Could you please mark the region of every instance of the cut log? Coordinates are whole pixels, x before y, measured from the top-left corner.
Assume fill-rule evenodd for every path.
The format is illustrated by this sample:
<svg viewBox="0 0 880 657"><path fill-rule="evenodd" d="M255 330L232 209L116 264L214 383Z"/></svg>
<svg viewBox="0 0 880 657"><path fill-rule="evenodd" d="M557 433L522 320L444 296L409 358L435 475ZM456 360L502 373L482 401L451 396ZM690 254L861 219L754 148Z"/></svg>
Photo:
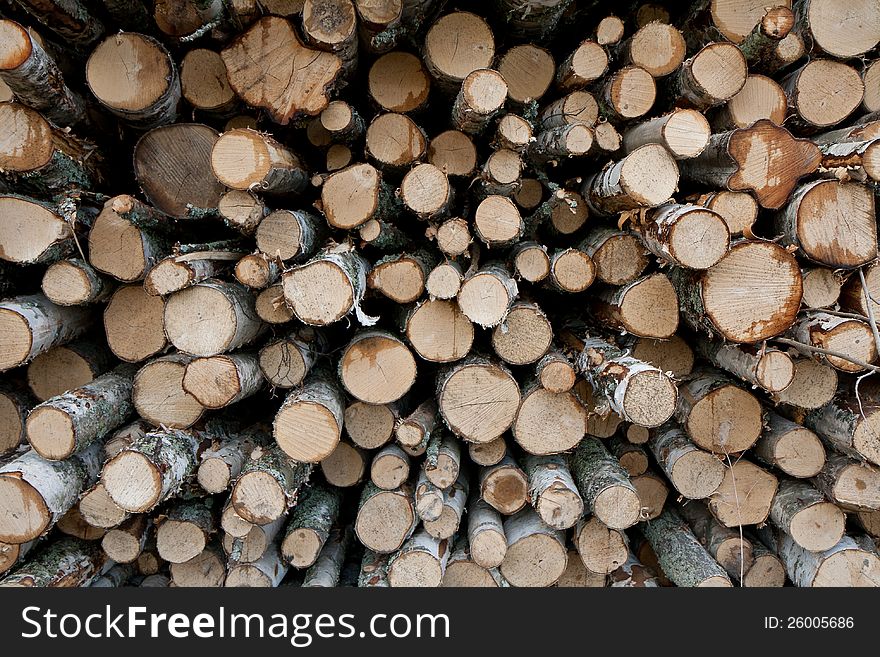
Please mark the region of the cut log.
<svg viewBox="0 0 880 657"><path fill-rule="evenodd" d="M799 128L804 132L815 132L838 124L850 115L861 104L865 90L863 81L855 68L841 62L818 58L812 60L783 78L780 83L786 92L790 112L789 123Z"/></svg>
<svg viewBox="0 0 880 657"><path fill-rule="evenodd" d="M794 377L790 385L776 395L776 399L782 403L798 408L809 410L820 408L832 400L838 388L838 375L835 369L827 365L822 364L810 358L801 358L794 361L795 367Z"/></svg>
<svg viewBox="0 0 880 657"><path fill-rule="evenodd" d="M0 195L0 255L0 260L21 265L40 263L50 263L70 255L75 249L75 230L73 224L80 218L74 211L73 216L56 206L25 197Z"/></svg>
<svg viewBox="0 0 880 657"><path fill-rule="evenodd" d="M691 502L680 506L679 511L682 518L687 522L694 534L716 562L734 579L743 581L745 573L754 565L753 546L750 540L742 535L740 531L725 527L716 521L704 504L698 502Z"/></svg>
<svg viewBox="0 0 880 657"><path fill-rule="evenodd" d="M156 535L156 542L159 555L170 563L183 563L198 556L204 549L210 537L216 530L216 518L213 512L213 505L210 497L202 500L184 501L178 502L172 506L159 524Z"/></svg>
<svg viewBox="0 0 880 657"><path fill-rule="evenodd" d="M526 475L509 455L505 455L498 463L488 467L481 468L478 477L480 497L493 508L503 515L512 515L524 507L528 501L528 479Z"/></svg>
<svg viewBox="0 0 880 657"><path fill-rule="evenodd" d="M880 464L880 438L877 425L879 419L876 388L871 385L862 386L858 395L855 388L843 383L840 387L835 398L823 407L808 412L804 417L804 425L813 430L838 451L858 460L867 460L875 464Z"/></svg>
<svg viewBox="0 0 880 657"><path fill-rule="evenodd" d="M261 525L266 525L284 515L297 501L300 489L304 486L312 470L312 466L291 460L276 444L267 448L257 447L251 454L232 490L231 501L237 514L246 521Z"/></svg>
<svg viewBox="0 0 880 657"><path fill-rule="evenodd" d="M641 505L640 516L643 520L651 521L661 515L669 493L669 489L664 478L650 471L644 474L630 478L639 496Z"/></svg>
<svg viewBox="0 0 880 657"><path fill-rule="evenodd" d="M694 203L705 207L719 214L725 221L732 236L739 236L750 230L757 218L758 208L758 203L752 195L746 192L735 192L726 190L699 195L692 199Z"/></svg>
<svg viewBox="0 0 880 657"><path fill-rule="evenodd" d="M730 237L729 230L723 218L715 212L701 206L677 204L674 203L662 206L648 215L649 219L646 223L633 225L634 230L640 234L649 250L655 255L674 265L691 269L707 269L716 264L726 253L729 247ZM699 249L693 246L699 242Z"/></svg>
<svg viewBox="0 0 880 657"><path fill-rule="evenodd" d="M454 127L469 135L477 135L482 133L504 104L508 95L508 84L502 72L497 71L487 68L482 68L469 73L463 81L452 108L452 123Z"/></svg>
<svg viewBox="0 0 880 657"><path fill-rule="evenodd" d="M186 480L195 473L200 439L196 433L170 429L149 432L137 438L121 452L104 464L100 479L112 500L124 510L134 513L143 513L151 510L162 502L174 497Z"/></svg>
<svg viewBox="0 0 880 657"><path fill-rule="evenodd" d="M102 483L100 482L83 493L78 504L79 511L84 519L92 526L107 529L115 528L129 518L130 514L112 501ZM111 556L116 562L124 562L116 558Z"/></svg>
<svg viewBox="0 0 880 657"><path fill-rule="evenodd" d="M678 492L683 496L690 499L703 499L713 495L720 487L725 477L724 465L717 457L697 447L680 428L668 425L660 430L651 438L649 445L658 463Z"/></svg>
<svg viewBox="0 0 880 657"><path fill-rule="evenodd" d="M500 148L489 155L482 168L482 191L490 195L514 196L521 186L521 176L524 165L520 154L510 148Z"/></svg>
<svg viewBox="0 0 880 657"><path fill-rule="evenodd" d="M384 446L373 457L370 469L370 480L378 487L384 490L392 490L398 488L409 478L410 470L410 462L407 453L397 445L392 443Z"/></svg>
<svg viewBox="0 0 880 657"><path fill-rule="evenodd" d="M293 460L303 463L318 463L333 452L341 437L343 423L344 403L342 393L331 374L326 370L314 370L305 381L302 387L293 391L288 395L275 417L273 425L273 434L279 448Z"/></svg>
<svg viewBox="0 0 880 657"><path fill-rule="evenodd" d="M741 457L726 468L724 479L718 489L709 501L709 507L715 517L726 527L736 527L742 525L759 525L767 521L778 483L777 477Z"/></svg>
<svg viewBox="0 0 880 657"><path fill-rule="evenodd" d="M678 294L682 317L695 329L717 334L732 342L753 344L782 333L794 323L802 296L802 284L800 271L795 258L782 247L769 242L743 240L733 245L728 253L710 271L695 273L675 268L668 274Z"/></svg>
<svg viewBox="0 0 880 657"><path fill-rule="evenodd" d="M79 454L63 461L52 462L42 459L32 449L0 467L0 508L0 541L16 544L25 543L44 534L75 505L81 492L95 483L101 467L101 445L95 444Z"/></svg>
<svg viewBox="0 0 880 657"><path fill-rule="evenodd" d="M594 316L606 326L625 331L633 335L658 339L667 339L673 336L678 327L678 300L675 289L664 274L660 273L643 277L617 288L607 288L597 294L592 305Z"/></svg>
<svg viewBox="0 0 880 657"><path fill-rule="evenodd" d="M548 90L554 79L555 73L555 64L552 54L547 50L530 43L511 47L500 58L498 64L498 71L502 76L508 87L507 96L512 103L520 105L540 100Z"/></svg>
<svg viewBox="0 0 880 657"><path fill-rule="evenodd" d="M822 494L806 482L794 480L782 480L773 501L770 518L773 524L790 536L799 546L812 552L820 552L830 549L843 538L845 519L845 514L834 504L825 500Z"/></svg>
<svg viewBox="0 0 880 657"><path fill-rule="evenodd" d="M538 117L539 127L545 131L579 124L583 124L591 128L595 128L599 117L599 106L593 95L585 91L574 91L543 107ZM530 127L527 143L523 147L529 146L532 136Z"/></svg>
<svg viewBox="0 0 880 657"><path fill-rule="evenodd" d="M397 420L397 415L395 407L391 405L374 405L356 401L349 404L344 411L344 427L354 444L364 449L375 449L383 446L393 437ZM421 442L421 437L415 443Z"/></svg>
<svg viewBox="0 0 880 657"><path fill-rule="evenodd" d="M584 88L594 81L599 79L608 71L608 55L605 49L598 43L590 39L586 39L580 43L560 65L557 69L556 76L556 86L562 91L571 91Z"/></svg>
<svg viewBox="0 0 880 657"><path fill-rule="evenodd" d="M416 373L416 362L409 350L401 340L392 334L384 331L363 331L355 336L345 349L339 361L339 377L347 392L365 403L382 404L396 401L406 394L415 381Z"/></svg>
<svg viewBox="0 0 880 657"><path fill-rule="evenodd" d="M447 14L432 24L425 37L424 44L424 63L440 89L447 92L457 88L468 75L475 70L490 67L495 55L495 45L492 31L482 18L472 13L458 11Z"/></svg>
<svg viewBox="0 0 880 657"><path fill-rule="evenodd" d="M625 132L623 142L624 149L629 152L650 143L663 145L678 161L699 156L709 143L711 132L709 124L699 111L688 109L676 109L668 114L633 126Z"/></svg>
<svg viewBox="0 0 880 657"><path fill-rule="evenodd" d="M750 345L727 344L702 337L696 341L697 353L714 365L732 374L743 381L759 387L771 393L777 393L788 387L793 380L795 371L794 360L786 353L772 348L758 349Z"/></svg>
<svg viewBox="0 0 880 657"><path fill-rule="evenodd" d="M504 367L479 357L471 357L456 365L450 367L439 373L437 381L437 402L441 416L452 432L468 442L485 443L495 439L504 433L513 423L521 402L520 389L512 375Z"/></svg>
<svg viewBox="0 0 880 657"><path fill-rule="evenodd" d="M533 131L531 123L519 115L507 113L498 118L493 146L500 150L508 150L518 154L522 154L532 139ZM537 180L531 178L534 191L541 195L543 190ZM523 182L515 192L522 189Z"/></svg>
<svg viewBox="0 0 880 657"><path fill-rule="evenodd" d="M558 530L571 528L583 514L584 505L563 455L537 457L529 456L522 462L529 481L529 501L546 525Z"/></svg>
<svg viewBox="0 0 880 657"><path fill-rule="evenodd" d="M437 430L438 410L436 401L432 398L428 398L417 407L406 417L401 419L394 424L394 434L398 442L409 452L420 450L419 454L426 449L432 435Z"/></svg>
<svg viewBox="0 0 880 657"><path fill-rule="evenodd" d="M204 357L217 355L244 345L259 337L266 328L256 315L254 309L254 300L245 287L237 283L226 282L215 279L210 279L171 295L165 304L164 319L165 331L171 343L182 352ZM210 319L214 328L210 333L200 329L200 323Z"/></svg>
<svg viewBox="0 0 880 657"><path fill-rule="evenodd" d="M436 237L438 246L443 253L450 257L456 257L464 254L468 249L471 244L472 239L468 224L464 219L456 217L443 222L437 229L437 233Z"/></svg>
<svg viewBox="0 0 880 657"><path fill-rule="evenodd" d="M610 587L636 588L653 588L661 586L658 579L650 568L643 565L634 555L630 555L625 563L610 574Z"/></svg>
<svg viewBox="0 0 880 657"><path fill-rule="evenodd" d="M283 324L291 321L294 317L293 311L289 307L284 300L283 289L281 283L276 283L261 291L257 295L255 301L255 311L258 317L268 324Z"/></svg>
<svg viewBox="0 0 880 657"><path fill-rule="evenodd" d="M530 506L504 521L504 531L508 538L508 549L500 568L501 573L511 586L524 587L550 586L560 578L565 570L568 557L562 533L545 525Z"/></svg>
<svg viewBox="0 0 880 657"><path fill-rule="evenodd" d="M501 517L495 509L481 497L473 497L468 505L468 523L467 536L470 549L470 555L474 562L484 568L497 568L503 561L507 551L507 540Z"/></svg>
<svg viewBox="0 0 880 657"><path fill-rule="evenodd" d="M179 123L154 129L144 135L135 146L134 165L136 179L146 198L157 209L177 218L186 218L212 212L218 207L220 198L226 188L215 178L211 168L211 153L219 135L213 128L200 124ZM181 180L189 181L186 185L180 185Z"/></svg>
<svg viewBox="0 0 880 657"><path fill-rule="evenodd" d="M522 392L522 400L512 427L512 433L515 440L527 453L540 456L562 453L574 448L583 437L586 430L588 413L578 396L570 391L555 393L539 385L536 380L525 386Z"/></svg>
<svg viewBox="0 0 880 657"><path fill-rule="evenodd" d="M601 588L606 586L606 575L591 572L585 566L575 550L569 549L566 569L554 585L559 588Z"/></svg>
<svg viewBox="0 0 880 657"><path fill-rule="evenodd" d="M24 442L26 437L26 420L29 412L36 402L29 392L22 386L11 383L4 383L0 388L0 455L5 455L14 452L18 446Z"/></svg>
<svg viewBox="0 0 880 657"><path fill-rule="evenodd" d="M305 378L314 366L320 347L320 340L307 335L307 331L293 331L285 337L269 343L260 349L258 357L259 366L262 374L272 386L287 389L298 386Z"/></svg>
<svg viewBox="0 0 880 657"><path fill-rule="evenodd" d="M740 128L747 128L760 119L766 119L777 125L782 125L787 113L788 101L784 89L774 80L762 75L749 75L744 86L719 112L713 119L713 126L718 131L730 130Z"/></svg>
<svg viewBox="0 0 880 657"><path fill-rule="evenodd" d="M865 364L875 361L878 356L877 350L869 324L860 320L844 318L819 311L814 311L803 316L792 328L792 334L800 343L827 350L840 355L817 354L818 360L844 372L859 372L865 369Z"/></svg>
<svg viewBox="0 0 880 657"><path fill-rule="evenodd" d="M245 431L240 434L230 436L223 439L214 441L211 446L200 454L200 461L197 472L197 480L204 490L213 495L228 490L230 486L239 476L249 455L257 446L264 445L265 434L259 431Z"/></svg>
<svg viewBox="0 0 880 657"><path fill-rule="evenodd" d="M677 586L690 587L728 587L732 585L726 573L699 542L677 513L668 507L662 515L650 523L645 523L642 530L650 545L656 554L662 570Z"/></svg>
<svg viewBox="0 0 880 657"><path fill-rule="evenodd" d="M405 175L401 184L399 195L405 207L419 218L425 220L435 220L447 215L453 196L453 190L448 181L445 173L439 168L432 164L418 164Z"/></svg>
<svg viewBox="0 0 880 657"><path fill-rule="evenodd" d="M56 306L40 293L10 298L0 304L0 331L5 336L0 354L0 371L5 371L28 362L52 348L72 341L82 336L91 327L94 317L86 308Z"/></svg>
<svg viewBox="0 0 880 657"><path fill-rule="evenodd" d="M339 515L340 504L342 496L339 490L320 486L312 486L297 503L287 524L280 546L283 559L295 568L306 568L312 566L317 560Z"/></svg>
<svg viewBox="0 0 880 657"><path fill-rule="evenodd" d="M273 588L279 585L288 571L288 567L282 558L276 546L271 546L259 560L252 563L236 563L229 568L224 585L226 587L250 587Z"/></svg>
<svg viewBox="0 0 880 657"><path fill-rule="evenodd" d="M176 587L219 587L223 586L227 573L224 559L219 548L215 546L209 546L198 556L182 564L170 564L170 570L172 583Z"/></svg>
<svg viewBox="0 0 880 657"><path fill-rule="evenodd" d="M461 461L460 446L457 440L448 434L444 435L439 432L433 432L426 449L426 456L423 462L423 468L427 479L441 490L449 488L459 476Z"/></svg>
<svg viewBox="0 0 880 657"><path fill-rule="evenodd" d="M305 47L290 22L278 16L265 16L257 21L235 41L221 53L231 87L250 106L264 108L275 122L285 125L298 116L316 116L329 104L328 91L343 70L343 61L337 55Z"/></svg>
<svg viewBox="0 0 880 657"><path fill-rule="evenodd" d="M184 390L190 394L205 408L213 409L225 407L252 395L261 389L265 382L255 353L240 352L235 354L195 359L187 364L182 384Z"/></svg>
<svg viewBox="0 0 880 657"><path fill-rule="evenodd" d="M823 267L806 267L802 269L803 289L803 303L805 307L813 309L829 308L837 304L840 298L843 283L833 270Z"/></svg>
<svg viewBox="0 0 880 657"><path fill-rule="evenodd" d="M276 260L272 259L264 253L257 252L244 256L238 260L234 268L234 276L240 283L253 290L263 290L280 278L281 268Z"/></svg>
<svg viewBox="0 0 880 657"><path fill-rule="evenodd" d="M173 42L185 43L197 38L217 25L222 16L224 7L222 3L212 0L208 0L196 5L180 0L160 0L155 3L152 17L160 31Z"/></svg>
<svg viewBox="0 0 880 657"><path fill-rule="evenodd" d="M537 283L547 278L550 273L550 257L547 252L547 247L531 240L518 242L513 248L511 255L512 265L517 277L531 283Z"/></svg>
<svg viewBox="0 0 880 657"><path fill-rule="evenodd" d="M474 213L474 231L476 236L491 248L509 245L519 239L524 230L524 224L520 214L514 203L508 197L497 195L491 195L482 200Z"/></svg>
<svg viewBox="0 0 880 657"><path fill-rule="evenodd" d="M841 454L829 455L820 473L812 481L828 498L841 508L851 511L874 510L880 509L880 487L880 470L863 462L851 459Z"/></svg>
<svg viewBox="0 0 880 657"><path fill-rule="evenodd" d="M205 409L198 401L183 388L183 381L187 365L192 361L191 357L180 354L172 354L151 360L134 377L132 400L135 408L140 416L154 425L182 429L192 426L200 419Z"/></svg>
<svg viewBox="0 0 880 657"><path fill-rule="evenodd" d="M850 536L844 536L838 544L828 550L821 552L811 552L801 547L788 534L772 532L769 528L760 534L762 538L768 538L772 548L778 553L793 584L800 587L880 587L880 560L872 543L868 539L863 543Z"/></svg>
<svg viewBox="0 0 880 657"><path fill-rule="evenodd" d="M647 454L642 448L623 439L614 437L609 443L609 451L615 456L622 466L627 472L631 479L640 476L646 472L649 464Z"/></svg>
<svg viewBox="0 0 880 657"><path fill-rule="evenodd" d="M325 587L330 588L337 587L339 584L346 554L351 543L352 533L350 529L333 529L318 558L312 566L306 571L302 587Z"/></svg>
<svg viewBox="0 0 880 657"><path fill-rule="evenodd" d="M364 488L361 497L355 522L355 531L360 541L367 549L383 554L388 554L398 550L415 529L418 519L413 506L413 488L407 484L394 491L384 491L367 482Z"/></svg>
<svg viewBox="0 0 880 657"><path fill-rule="evenodd" d="M424 528L430 535L440 539L451 539L459 530L464 514L469 491L469 483L465 473L461 473L454 483L442 492L442 507L439 515L436 519L423 522Z"/></svg>
<svg viewBox="0 0 880 657"><path fill-rule="evenodd" d="M600 339L587 336L579 346L581 350L577 360L577 368L591 386L595 395L609 408L625 420L647 427L659 426L672 416L678 397L675 386L669 377L658 369L628 355L620 349Z"/></svg>
<svg viewBox="0 0 880 657"><path fill-rule="evenodd" d="M649 23L643 26L629 39L620 46L626 54L626 59L631 63L643 69L656 78L664 77L674 72L684 61L686 54L686 44L681 32L674 26L659 21Z"/></svg>
<svg viewBox="0 0 880 657"><path fill-rule="evenodd" d="M417 56L406 52L396 51L381 56L371 66L368 75L368 85L370 96L382 109L389 112L408 113L422 108L427 101L430 88L430 78L421 61Z"/></svg>
<svg viewBox="0 0 880 657"><path fill-rule="evenodd" d="M441 170L448 176L462 177L470 175L476 167L477 161L476 149L470 137L458 130L448 130L438 134L430 140L426 154L428 162Z"/></svg>
<svg viewBox="0 0 880 657"><path fill-rule="evenodd" d="M35 587L66 588L87 586L107 568L112 564L105 553L96 543L70 537L62 537L40 549L27 561L7 575L0 583L0 587Z"/></svg>
<svg viewBox="0 0 880 657"><path fill-rule="evenodd" d="M507 448L505 439L501 437L493 441L481 444L474 443L468 444L468 452L471 459L475 464L483 466L490 466L499 463L503 457L507 454Z"/></svg>
<svg viewBox="0 0 880 657"><path fill-rule="evenodd" d="M92 541L98 540L105 534L106 530L102 528L97 528L92 526L87 523L79 511L77 503L56 523L56 528L61 534L78 538L85 540Z"/></svg>
<svg viewBox="0 0 880 657"><path fill-rule="evenodd" d="M97 273L91 266L83 260L76 258L58 261L49 266L43 276L41 287L43 292L49 300L57 305L64 306L84 305L105 300L109 297L113 289L111 284Z"/></svg>
<svg viewBox="0 0 880 657"><path fill-rule="evenodd" d="M606 575L614 571L625 563L629 555L628 540L624 532L609 528L596 517L579 519L573 535L573 541L580 559L590 572Z"/></svg>
<svg viewBox="0 0 880 657"><path fill-rule="evenodd" d="M607 526L612 529L625 529L637 523L640 519L641 506L638 495L627 474L615 457L594 437L586 437L578 446L571 458L570 465L572 474L583 499L587 509Z"/></svg>
<svg viewBox="0 0 880 657"><path fill-rule="evenodd" d="M308 187L309 177L299 158L295 153L267 135L248 129L233 129L221 135L214 145L211 155L212 170L219 181L226 186L233 189L273 194L293 194L302 192Z"/></svg>
<svg viewBox="0 0 880 657"><path fill-rule="evenodd" d="M429 481L423 468L419 472L414 492L415 510L420 519L425 522L429 522L437 520L441 517L443 511L444 491Z"/></svg>
<svg viewBox="0 0 880 657"><path fill-rule="evenodd" d="M350 77L357 65L358 45L357 16L354 4L349 0L304 0L302 10L303 32L307 44L322 51L336 54L342 62L342 77Z"/></svg>
<svg viewBox="0 0 880 657"><path fill-rule="evenodd" d="M223 194L218 203L218 212L228 226L246 235L252 234L269 211L264 202L249 192L238 190L229 190Z"/></svg>
<svg viewBox="0 0 880 657"><path fill-rule="evenodd" d="M463 273L459 264L453 261L446 261L440 263L433 268L425 281L425 290L428 294L430 299L437 299L446 300L453 299L458 295L463 278Z"/></svg>
<svg viewBox="0 0 880 657"><path fill-rule="evenodd" d="M160 261L147 272L144 281L144 288L150 295L168 295L220 274L228 267L229 263L242 257L241 243L235 240L225 241L202 244L182 244L175 245L173 253Z"/></svg>
<svg viewBox="0 0 880 657"><path fill-rule="evenodd" d="M485 328L490 328L502 323L518 294L517 284L503 265L497 262L485 264L474 273L466 277L458 294L458 305L470 321Z"/></svg>
<svg viewBox="0 0 880 657"><path fill-rule="evenodd" d="M790 421L773 412L767 414L762 435L755 446L754 455L764 463L776 467L792 477L807 478L816 476L824 467L826 455L825 448L816 434L800 425Z"/></svg>
<svg viewBox="0 0 880 657"><path fill-rule="evenodd" d="M501 17L505 22L505 28L514 39L544 41L550 39L557 29L569 6L565 0L503 0L498 5Z"/></svg>
<svg viewBox="0 0 880 657"><path fill-rule="evenodd" d="M549 319L537 304L524 301L518 301L512 305L504 321L492 330L492 347L496 354L507 363L513 365L526 365L538 361L549 349L553 335L553 330Z"/></svg>
<svg viewBox="0 0 880 657"><path fill-rule="evenodd" d="M421 249L412 253L390 254L375 262L367 278L368 287L377 291L398 304L405 304L413 302L420 298L425 290L426 280L436 260L435 254L425 249Z"/></svg>
<svg viewBox="0 0 880 657"><path fill-rule="evenodd" d="M577 375L574 367L570 359L560 351L551 351L538 361L535 367L536 376L541 386L550 392L558 394L570 391L574 385Z"/></svg>
<svg viewBox="0 0 880 657"><path fill-rule="evenodd" d="M180 70L181 87L183 96L194 109L204 112L207 116L226 117L238 110L237 97L228 82L225 65L219 53L205 48L196 48L188 51L181 61Z"/></svg>
<svg viewBox="0 0 880 657"><path fill-rule="evenodd" d="M776 217L776 229L783 235L782 244L798 247L805 256L814 262L833 268L853 269L869 263L877 257L876 241L877 229L874 220L874 197L869 188L859 183L843 183L833 180L818 180L806 184L796 190L787 205Z"/></svg>
<svg viewBox="0 0 880 657"><path fill-rule="evenodd" d="M367 467L368 455L360 448L345 441L340 441L332 453L321 461L320 467L325 478L330 485L342 488L354 487L358 485L364 480Z"/></svg>
<svg viewBox="0 0 880 657"><path fill-rule="evenodd" d="M411 536L389 559L387 575L389 586L394 587L440 587L450 550L447 539L440 540L430 535L423 529Z"/></svg>
<svg viewBox="0 0 880 657"><path fill-rule="evenodd" d="M85 121L85 105L82 98L67 86L59 66L24 27L11 20L1 20L0 25L0 34L2 34L3 48L0 52L0 78L11 94L23 103L44 115L47 120L60 127L74 126Z"/></svg>
<svg viewBox="0 0 880 657"><path fill-rule="evenodd" d="M731 44L722 41L710 43L699 50L696 54L684 61L676 74L669 79L668 91L673 102L677 105L702 110L719 105L733 98L744 86L748 73L747 62L740 49Z"/></svg>
<svg viewBox="0 0 880 657"><path fill-rule="evenodd" d="M469 587L492 588L507 585L496 569L487 569L481 566L474 561L466 540L459 538L456 542L455 546L449 557L440 587L462 588Z"/></svg>
<svg viewBox="0 0 880 657"><path fill-rule="evenodd" d="M36 545L37 541L32 541L24 544L20 544L0 543L0 575L5 574L24 559L31 550Z"/></svg>
<svg viewBox="0 0 880 657"><path fill-rule="evenodd" d="M388 113L379 115L370 123L366 133L366 152L369 158L385 171L391 174L399 174L409 169L409 167L424 156L427 148L427 138L421 128L410 118L403 114Z"/></svg>
<svg viewBox="0 0 880 657"><path fill-rule="evenodd" d="M603 46L610 46L616 44L623 38L625 27L623 20L617 16L609 15L600 20L595 30L597 42Z"/></svg>
<svg viewBox="0 0 880 657"><path fill-rule="evenodd" d="M284 272L282 279L285 300L299 320L307 324L315 326L327 325L340 320L354 310L363 323L367 319L360 310L360 303L366 288L366 275L369 269L367 261L355 251L343 245L323 251L303 265L298 266Z"/></svg>
<svg viewBox="0 0 880 657"><path fill-rule="evenodd" d="M649 72L638 66L624 66L607 77L600 91L603 113L611 120L621 122L641 117L648 113L654 105L657 93L656 84L654 78Z"/></svg>
<svg viewBox="0 0 880 657"><path fill-rule="evenodd" d="M675 161L665 148L657 144L647 144L636 149L619 161L609 163L598 173L587 178L583 186L582 193L594 213L602 215L615 214L622 211L643 207L658 206L670 198L678 184L678 168Z"/></svg>
<svg viewBox="0 0 880 657"><path fill-rule="evenodd" d="M134 412L132 401L132 378L136 368L131 365L123 365L83 386L49 399L30 411L27 420L26 429L29 443L39 455L49 460L63 460L84 449L124 423Z"/></svg>

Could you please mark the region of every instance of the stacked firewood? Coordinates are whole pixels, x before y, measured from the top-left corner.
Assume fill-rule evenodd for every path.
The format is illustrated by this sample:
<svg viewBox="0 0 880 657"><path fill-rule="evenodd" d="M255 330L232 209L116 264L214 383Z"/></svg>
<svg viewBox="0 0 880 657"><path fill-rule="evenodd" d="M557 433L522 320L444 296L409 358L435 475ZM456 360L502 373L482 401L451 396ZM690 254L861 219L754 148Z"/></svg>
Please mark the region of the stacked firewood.
<svg viewBox="0 0 880 657"><path fill-rule="evenodd" d="M507 0L479 3L432 0L0 0L0 569L2 586L876 586L880 585L880 273L875 199L880 175L880 9L876 0L762 0L678 2Z"/></svg>

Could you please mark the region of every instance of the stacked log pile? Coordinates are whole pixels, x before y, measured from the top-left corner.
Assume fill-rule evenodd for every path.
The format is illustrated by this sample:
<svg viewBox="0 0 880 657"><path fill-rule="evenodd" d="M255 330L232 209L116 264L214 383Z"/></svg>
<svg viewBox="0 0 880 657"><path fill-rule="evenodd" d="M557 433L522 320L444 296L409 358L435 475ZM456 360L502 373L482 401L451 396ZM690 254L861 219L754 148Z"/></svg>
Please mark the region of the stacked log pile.
<svg viewBox="0 0 880 657"><path fill-rule="evenodd" d="M0 21L0 586L880 586L880 267L875 203L880 183L880 7L871 0L700 1L500 0L485 4L434 0L307 0L293 3L109 2L2 0Z"/></svg>

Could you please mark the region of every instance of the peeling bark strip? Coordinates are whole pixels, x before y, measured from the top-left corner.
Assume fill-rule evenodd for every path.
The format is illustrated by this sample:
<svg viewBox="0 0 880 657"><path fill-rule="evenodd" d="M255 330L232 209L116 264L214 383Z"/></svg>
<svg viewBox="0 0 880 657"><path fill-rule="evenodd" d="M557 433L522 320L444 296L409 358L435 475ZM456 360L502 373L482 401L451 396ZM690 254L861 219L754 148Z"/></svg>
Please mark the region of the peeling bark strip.
<svg viewBox="0 0 880 657"><path fill-rule="evenodd" d="M252 106L264 108L275 122L285 125L301 115L316 116L329 104L327 93L342 71L343 61L335 54L310 49L303 44L290 23L282 17L266 16L257 21L231 45L221 52L230 83L237 94Z"/></svg>

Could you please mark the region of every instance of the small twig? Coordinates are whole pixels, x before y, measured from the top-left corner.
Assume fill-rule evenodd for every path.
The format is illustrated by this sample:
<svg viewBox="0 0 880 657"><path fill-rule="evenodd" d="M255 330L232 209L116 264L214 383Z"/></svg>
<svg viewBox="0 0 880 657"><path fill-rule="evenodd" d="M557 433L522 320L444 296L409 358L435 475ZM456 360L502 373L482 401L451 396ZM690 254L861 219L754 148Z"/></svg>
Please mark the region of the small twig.
<svg viewBox="0 0 880 657"><path fill-rule="evenodd" d="M776 343L785 344L791 346L806 354L815 354L815 353L838 358L845 360L871 372L880 372L880 367L873 365L861 360L839 352L809 345L792 339L778 337L773 339Z"/></svg>

